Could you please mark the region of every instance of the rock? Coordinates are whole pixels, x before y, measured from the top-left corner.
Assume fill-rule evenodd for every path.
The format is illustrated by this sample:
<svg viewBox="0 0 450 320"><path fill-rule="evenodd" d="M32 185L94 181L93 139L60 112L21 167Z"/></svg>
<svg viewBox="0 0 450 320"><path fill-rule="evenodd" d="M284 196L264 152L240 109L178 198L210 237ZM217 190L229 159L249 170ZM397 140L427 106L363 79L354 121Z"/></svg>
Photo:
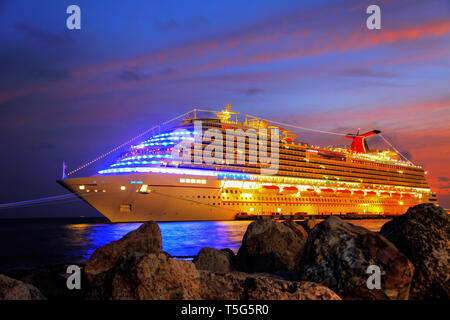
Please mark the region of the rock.
<svg viewBox="0 0 450 320"><path fill-rule="evenodd" d="M224 251L206 247L201 249L197 257L193 261L195 265L198 270L207 270L215 272L229 272L233 270L233 263L231 259L231 254L235 254L232 252Z"/></svg>
<svg viewBox="0 0 450 320"><path fill-rule="evenodd" d="M42 266L35 269L17 269L6 272L5 275L12 278L32 285L39 289L39 290L48 300L84 300L87 284L83 275L81 278L81 290L69 290L67 287L67 269L70 264L54 264L50 265ZM76 264L83 270L85 265L80 264Z"/></svg>
<svg viewBox="0 0 450 320"><path fill-rule="evenodd" d="M293 282L271 277L265 274L249 274L240 272L222 273L215 273L208 271L200 271L202 299L209 300L306 300L340 300L340 297L331 290L321 285L309 282Z"/></svg>
<svg viewBox="0 0 450 320"><path fill-rule="evenodd" d="M255 220L249 225L243 238L242 245L238 252L239 270L247 272L261 272L274 273L280 271L292 271L298 268L303 252L306 239L306 232L302 231L301 226L293 226L293 222L282 223L269 219Z"/></svg>
<svg viewBox="0 0 450 320"><path fill-rule="evenodd" d="M193 263L186 261L172 259L163 253L155 254L133 253L120 257L115 266L107 271L98 275L92 285L87 298L93 300L164 300L187 299L191 300L200 299L200 277L198 272Z"/></svg>
<svg viewBox="0 0 450 320"><path fill-rule="evenodd" d="M326 220L316 225L310 233L306 244L299 276L303 280L319 283L331 289L344 299L408 299L409 291L414 269L413 265L404 255L399 252L395 246L380 234L345 222L339 218L332 216ZM368 279L371 274L366 273L369 265L377 265L381 270L381 288L370 290L367 285Z"/></svg>
<svg viewBox="0 0 450 320"><path fill-rule="evenodd" d="M415 270L410 293L411 299L443 299L448 300L450 296L450 257L449 253L450 227L450 217L443 209L432 204L422 204L409 208L405 214L395 218L383 225L379 232L390 241L413 263Z"/></svg>
<svg viewBox="0 0 450 320"><path fill-rule="evenodd" d="M303 227L303 226L300 225L291 220L287 220L281 223L288 227L296 233L301 239L305 239L305 242L308 235L308 234Z"/></svg>
<svg viewBox="0 0 450 320"><path fill-rule="evenodd" d="M8 277L4 275L0 274L0 300L46 300L45 296L35 287L31 285L15 279Z"/></svg>
<svg viewBox="0 0 450 320"><path fill-rule="evenodd" d="M162 250L161 234L159 226L155 222L151 221L143 224L136 230L132 231L119 240L110 243L95 250L87 262L84 270L88 283L91 284L96 276L97 275L112 268L121 256L128 253L160 253Z"/></svg>
<svg viewBox="0 0 450 320"><path fill-rule="evenodd" d="M228 253L230 264L231 262L232 270L237 270L238 266L238 262L237 257L233 250L232 250L228 248L223 248L225 249L221 249L221 251Z"/></svg>
<svg viewBox="0 0 450 320"><path fill-rule="evenodd" d="M66 284L66 279L59 274L67 272L63 265L49 265L31 270L16 270L8 272L7 275L13 278L32 285L39 289L43 295L49 299L60 299L65 297L74 290L68 290Z"/></svg>
<svg viewBox="0 0 450 320"><path fill-rule="evenodd" d="M308 233L311 231L318 222L316 221L315 217L311 217L313 218L309 218L309 219L296 222L298 224L303 227L304 230Z"/></svg>

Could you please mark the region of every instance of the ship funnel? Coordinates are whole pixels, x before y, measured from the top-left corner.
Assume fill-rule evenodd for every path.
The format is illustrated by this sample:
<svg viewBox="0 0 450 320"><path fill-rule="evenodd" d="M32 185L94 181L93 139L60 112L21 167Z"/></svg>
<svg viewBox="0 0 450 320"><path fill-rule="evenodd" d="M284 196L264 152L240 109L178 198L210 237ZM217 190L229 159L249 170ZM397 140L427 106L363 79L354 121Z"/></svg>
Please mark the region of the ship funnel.
<svg viewBox="0 0 450 320"><path fill-rule="evenodd" d="M361 153L365 153L369 152L369 149L367 144L365 140L365 138L381 133L381 131L379 130L374 130L363 134L359 134L359 127L358 130L356 134L347 134L346 137L352 139L353 139L350 149L355 152Z"/></svg>

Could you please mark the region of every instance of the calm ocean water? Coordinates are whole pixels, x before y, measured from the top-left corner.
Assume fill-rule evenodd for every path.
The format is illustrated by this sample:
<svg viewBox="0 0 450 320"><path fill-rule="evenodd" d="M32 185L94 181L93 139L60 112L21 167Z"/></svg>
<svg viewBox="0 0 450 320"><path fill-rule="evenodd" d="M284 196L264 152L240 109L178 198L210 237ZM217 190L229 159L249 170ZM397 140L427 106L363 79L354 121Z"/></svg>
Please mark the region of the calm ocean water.
<svg viewBox="0 0 450 320"><path fill-rule="evenodd" d="M29 269L44 265L65 263L84 264L95 249L121 237L140 226L140 223L130 223L112 224L104 222L100 219L80 219L32 219L0 220L0 272L16 269ZM229 248L236 252L239 248L243 236L250 221L226 221L222 222L173 222L159 223L162 234L163 250L174 256L190 256L197 255L200 249L206 246L219 249ZM387 220L352 220L351 223L363 226L373 231L378 231Z"/></svg>

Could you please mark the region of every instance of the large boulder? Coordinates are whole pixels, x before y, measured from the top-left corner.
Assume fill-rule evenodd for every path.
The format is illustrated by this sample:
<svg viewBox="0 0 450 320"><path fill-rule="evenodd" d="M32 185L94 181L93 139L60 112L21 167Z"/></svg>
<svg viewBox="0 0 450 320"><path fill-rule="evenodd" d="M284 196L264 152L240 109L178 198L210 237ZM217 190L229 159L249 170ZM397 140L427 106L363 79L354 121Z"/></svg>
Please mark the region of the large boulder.
<svg viewBox="0 0 450 320"><path fill-rule="evenodd" d="M80 295L80 290L67 290L66 279L63 275L66 274L67 266L63 265L46 265L48 266L39 267L32 270L14 270L7 273L8 276L31 285L39 289L40 292L47 298L51 300L55 299L74 298Z"/></svg>
<svg viewBox="0 0 450 320"><path fill-rule="evenodd" d="M305 300L340 300L340 297L328 288L312 282L297 282L287 281L264 274L249 274L240 272L222 273L215 273L207 271L200 271L201 283L201 293L202 299L209 300Z"/></svg>
<svg viewBox="0 0 450 320"><path fill-rule="evenodd" d="M95 250L87 262L84 271L89 284L93 282L95 276L113 267L121 256L130 253L160 253L162 250L161 234L159 226L155 222L151 221L143 224L136 230L130 232L121 239L108 244Z"/></svg>
<svg viewBox="0 0 450 320"><path fill-rule="evenodd" d="M344 299L408 299L409 291L414 269L413 265L404 255L399 252L395 246L380 234L345 222L339 218L332 216L326 220L316 225L310 233L306 244L299 275L300 279L319 283L331 289ZM379 266L381 273L381 289L369 288L368 281L373 271L367 274L369 265Z"/></svg>
<svg viewBox="0 0 450 320"><path fill-rule="evenodd" d="M46 297L35 287L31 285L15 279L8 277L4 275L0 274L0 300L46 300Z"/></svg>
<svg viewBox="0 0 450 320"><path fill-rule="evenodd" d="M412 299L449 299L450 295L450 250L449 246L450 236L450 217L443 209L432 204L422 204L409 208L406 214L395 218L382 226L380 233L384 236L396 246L415 266L415 270L410 293Z"/></svg>
<svg viewBox="0 0 450 320"><path fill-rule="evenodd" d="M198 270L207 270L215 272L231 272L233 269L233 259L231 255L235 256L234 253L229 251L219 250L212 248L206 247L201 249L197 257L193 261L195 265Z"/></svg>
<svg viewBox="0 0 450 320"><path fill-rule="evenodd" d="M306 231L303 226L291 220L286 220L282 222L282 224L288 227L293 231L302 239L306 241L307 236L308 238L308 234Z"/></svg>
<svg viewBox="0 0 450 320"><path fill-rule="evenodd" d="M234 251L228 248L224 248L224 249L219 250L222 251L228 254L229 260L231 264L232 270L237 270L238 266L238 262L237 257Z"/></svg>
<svg viewBox="0 0 450 320"><path fill-rule="evenodd" d="M180 299L185 300L189 300L200 299L200 280L199 274L193 263L186 261L172 259L167 254L163 253L155 254L132 253L120 257L115 266L107 271L100 274L95 278L88 295L88 299L95 300L176 300Z"/></svg>
<svg viewBox="0 0 450 320"><path fill-rule="evenodd" d="M307 235L301 226L297 225L292 222L282 223L269 219L255 220L249 225L243 238L242 245L238 252L239 270L247 272L264 272L271 273L291 271L297 269L299 265L306 241Z"/></svg>

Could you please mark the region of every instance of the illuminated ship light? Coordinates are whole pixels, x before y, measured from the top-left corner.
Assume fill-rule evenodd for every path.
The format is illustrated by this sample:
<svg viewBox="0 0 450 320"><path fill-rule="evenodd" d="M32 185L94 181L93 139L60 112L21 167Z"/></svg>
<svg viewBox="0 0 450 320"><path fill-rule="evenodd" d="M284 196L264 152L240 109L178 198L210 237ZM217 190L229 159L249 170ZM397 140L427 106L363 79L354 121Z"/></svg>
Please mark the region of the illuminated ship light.
<svg viewBox="0 0 450 320"><path fill-rule="evenodd" d="M178 116L176 125L149 134L132 146L107 167L99 171L96 176L65 179L59 182L88 203L113 222L154 220L159 221L232 220L237 216L274 215L392 215L403 214L408 207L425 202L436 203L436 197L428 185L423 168L401 159L397 153L389 150L370 152L364 139L375 133L348 135L353 141L351 148L314 146L303 142L296 141L297 135L280 128L279 167L275 175L261 174L262 163L254 165L231 163L224 160L221 164L208 164L205 159L200 163L183 163L173 158L174 146L181 142L194 143L199 133L195 129L194 123L198 118L195 110L182 119ZM216 117L201 117L203 131L213 128L223 131L229 129L252 129L269 128L268 121L252 117L242 122L238 121L238 113L233 112L228 105L222 112L215 112ZM245 143L245 148L236 152L236 156L241 155L247 160L252 144L249 138ZM204 149L206 145L201 143L200 148Z"/></svg>

